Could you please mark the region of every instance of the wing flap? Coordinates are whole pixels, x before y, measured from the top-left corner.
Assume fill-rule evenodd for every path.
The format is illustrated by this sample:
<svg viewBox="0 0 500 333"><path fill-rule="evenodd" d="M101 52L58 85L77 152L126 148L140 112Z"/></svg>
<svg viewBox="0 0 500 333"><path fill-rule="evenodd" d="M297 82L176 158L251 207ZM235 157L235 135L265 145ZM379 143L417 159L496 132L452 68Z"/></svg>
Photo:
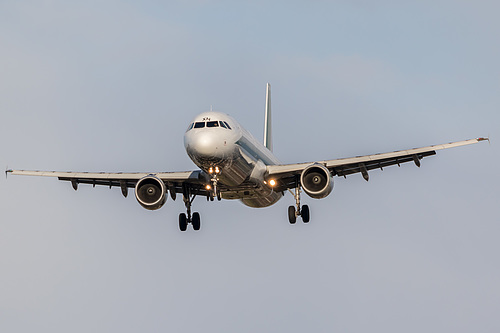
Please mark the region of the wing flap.
<svg viewBox="0 0 500 333"><path fill-rule="evenodd" d="M434 151L468 145L477 143L488 139L484 138L476 138L478 139L473 139L443 144L429 146L420 148L416 148L405 150L362 156L325 161L326 166L329 168L337 166L341 166L346 164L359 163L364 163L372 161L376 161L407 156L418 155L422 155Z"/></svg>
<svg viewBox="0 0 500 333"><path fill-rule="evenodd" d="M174 189L178 193L182 193L182 184L188 184L197 188L206 181L206 177L201 170L178 172L161 172L153 173L137 172L129 173L119 172L115 173L99 172L72 172L50 171L28 170L7 170L6 174L30 176L55 177L62 181L70 181L75 189L78 184L87 184L114 187L123 187L133 188L140 179L149 175L154 175L168 184L170 189Z"/></svg>
<svg viewBox="0 0 500 333"><path fill-rule="evenodd" d="M133 180L138 180L148 175L150 173L123 173L119 172L117 173L95 172L70 172L50 171L28 170L8 170L7 172L13 175L35 176L52 177L64 178L64 180L73 179L77 178L80 179L101 179L105 180L109 179L113 180L114 179L118 180L122 179Z"/></svg>
<svg viewBox="0 0 500 333"><path fill-rule="evenodd" d="M414 161L419 167L421 158L429 156L435 155L437 150L452 148L476 143L487 140L489 138L478 138L474 139L429 146L425 147L384 153L346 158L304 163L279 165L271 165L267 166L267 176L279 179L283 189L294 187L296 182L296 176L300 174L306 167L314 163L323 164L331 171L332 175L344 176L356 173L363 173L363 166L367 170L379 169L389 166Z"/></svg>
<svg viewBox="0 0 500 333"><path fill-rule="evenodd" d="M7 173L14 175L37 176L53 177L73 179L77 178L80 179L91 179L114 180L138 180L149 175L155 175L159 178L166 181L173 180L179 180L196 179L200 177L201 170L180 172L135 172L131 173L119 172L115 173L101 172L73 172L49 171L27 170L7 170Z"/></svg>
<svg viewBox="0 0 500 333"><path fill-rule="evenodd" d="M425 157L434 155L437 153L434 151L429 151L423 153L389 158L377 160L371 160L367 162L363 162L343 165L340 165L331 169L332 173L338 176L344 176L356 173L361 172L361 164L363 164L367 170L380 169L397 164L398 165L408 162L415 162L415 157L419 160Z"/></svg>

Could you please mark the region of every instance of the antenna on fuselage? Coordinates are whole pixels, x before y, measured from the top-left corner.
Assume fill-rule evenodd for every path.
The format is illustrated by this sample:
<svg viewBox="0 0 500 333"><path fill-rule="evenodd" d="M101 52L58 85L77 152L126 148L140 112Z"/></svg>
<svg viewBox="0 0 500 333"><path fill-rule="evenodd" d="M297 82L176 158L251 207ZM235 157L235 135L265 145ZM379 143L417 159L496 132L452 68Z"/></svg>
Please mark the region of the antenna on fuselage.
<svg viewBox="0 0 500 333"><path fill-rule="evenodd" d="M265 114L264 135L264 146L268 148L271 152L273 150L272 139L271 115L271 87L269 83L267 83L266 92L266 99Z"/></svg>

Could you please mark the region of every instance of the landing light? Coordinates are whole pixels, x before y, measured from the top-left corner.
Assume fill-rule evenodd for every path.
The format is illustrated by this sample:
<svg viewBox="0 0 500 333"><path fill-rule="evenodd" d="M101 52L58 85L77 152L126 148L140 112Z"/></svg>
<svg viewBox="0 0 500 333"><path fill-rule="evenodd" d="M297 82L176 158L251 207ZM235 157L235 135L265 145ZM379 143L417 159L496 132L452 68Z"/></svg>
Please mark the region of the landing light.
<svg viewBox="0 0 500 333"><path fill-rule="evenodd" d="M215 166L215 168L213 167L209 167L208 171L211 175L212 174L215 172L217 174L221 173L220 172L220 170L218 166Z"/></svg>
<svg viewBox="0 0 500 333"><path fill-rule="evenodd" d="M207 192L209 190L211 190L211 186L207 184L205 188L206 188Z"/></svg>
<svg viewBox="0 0 500 333"><path fill-rule="evenodd" d="M269 181L269 185L273 187L276 185L276 180L272 179L270 180Z"/></svg>

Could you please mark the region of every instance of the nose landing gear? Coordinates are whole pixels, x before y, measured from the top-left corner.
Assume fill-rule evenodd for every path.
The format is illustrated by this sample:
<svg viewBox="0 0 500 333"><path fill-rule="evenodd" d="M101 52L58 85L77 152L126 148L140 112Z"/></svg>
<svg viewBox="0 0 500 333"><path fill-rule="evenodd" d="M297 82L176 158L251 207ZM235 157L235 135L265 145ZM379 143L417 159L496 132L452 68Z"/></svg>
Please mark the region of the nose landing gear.
<svg viewBox="0 0 500 333"><path fill-rule="evenodd" d="M295 224L298 216L301 216L304 223L308 223L310 220L310 211L308 205L304 205L301 207L300 200L300 196L301 188L300 190L300 185L297 181L297 184L294 193L290 190L289 189L290 192L294 197L296 201L296 206L289 206L288 209L288 216L290 224Z"/></svg>
<svg viewBox="0 0 500 333"><path fill-rule="evenodd" d="M211 185L208 185L205 187L207 191L207 197L206 195L207 201L214 201L214 200L216 197L219 202L222 199L220 190L218 188L218 180L217 176L213 176L215 177L211 178Z"/></svg>
<svg viewBox="0 0 500 333"><path fill-rule="evenodd" d="M221 194L218 188L218 184L219 176L221 170L217 165L214 169L214 167L210 167L208 171L211 176L211 186L212 190L210 194L210 201L214 201L215 196L219 202L221 199Z"/></svg>
<svg viewBox="0 0 500 333"><path fill-rule="evenodd" d="M192 224L194 230L199 231L201 226L201 220L200 215L197 211L191 214L191 206L196 196L196 194L191 195L188 187L184 187L183 192L183 200L186 206L187 214L183 213L179 214L179 227L181 231L186 231L189 223Z"/></svg>
<svg viewBox="0 0 500 333"><path fill-rule="evenodd" d="M212 190L213 188L211 195L212 199L211 199L213 202L213 198L216 197L219 202L221 200L221 196L220 189L219 191L217 184L218 186L218 178L216 174L211 180L212 184Z"/></svg>
<svg viewBox="0 0 500 333"><path fill-rule="evenodd" d="M189 223L192 225L194 230L198 231L201 227L201 221L200 214L197 212L191 213L191 209L192 203L199 192L196 188L192 191L190 187L186 185L183 185L183 199L186 209L186 213L179 214L179 229L182 231L186 231ZM220 191L218 187L219 175L221 171L220 167L214 166L216 167L210 167L208 171L211 177L210 184L205 187L206 190L207 200L214 201L214 197L219 201L222 199Z"/></svg>

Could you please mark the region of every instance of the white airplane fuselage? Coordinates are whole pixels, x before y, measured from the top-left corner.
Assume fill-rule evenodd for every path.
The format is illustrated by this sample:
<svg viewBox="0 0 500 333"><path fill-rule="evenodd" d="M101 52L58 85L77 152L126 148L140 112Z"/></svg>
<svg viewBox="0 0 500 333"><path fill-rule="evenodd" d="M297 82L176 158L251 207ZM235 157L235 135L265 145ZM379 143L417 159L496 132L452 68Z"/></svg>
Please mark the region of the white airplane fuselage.
<svg viewBox="0 0 500 333"><path fill-rule="evenodd" d="M194 118L184 136L184 143L187 154L198 167L208 174L213 175L217 169L218 182L229 188L239 186L233 191L225 191L221 194L224 199L239 199L246 205L252 207L266 207L275 203L283 196L282 192L275 192L266 183L265 179L266 165L274 165L280 163L271 151L256 139L233 118L226 114L218 112L205 112Z"/></svg>

